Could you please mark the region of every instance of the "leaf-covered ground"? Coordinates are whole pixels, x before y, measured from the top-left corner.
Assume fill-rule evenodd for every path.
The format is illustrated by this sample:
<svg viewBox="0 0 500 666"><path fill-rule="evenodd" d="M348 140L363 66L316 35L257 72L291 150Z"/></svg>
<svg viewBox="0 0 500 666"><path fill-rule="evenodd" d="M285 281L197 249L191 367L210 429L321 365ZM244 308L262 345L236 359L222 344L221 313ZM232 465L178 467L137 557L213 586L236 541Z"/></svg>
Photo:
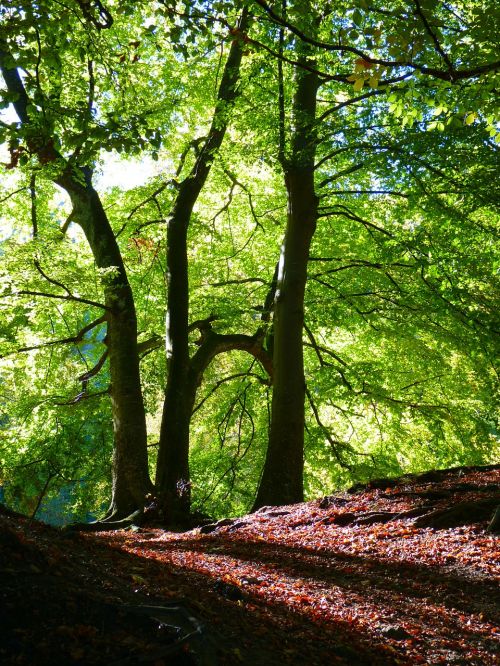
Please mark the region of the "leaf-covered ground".
<svg viewBox="0 0 500 666"><path fill-rule="evenodd" d="M458 470L372 483L372 487L356 488L313 502L285 507L267 507L254 514L181 533L145 528L120 532L84 534L65 533L13 516L0 516L1 633L0 660L1 664L100 664L165 666L169 664L330 665L499 664L499 538L486 531L494 502L499 498L500 467Z"/></svg>

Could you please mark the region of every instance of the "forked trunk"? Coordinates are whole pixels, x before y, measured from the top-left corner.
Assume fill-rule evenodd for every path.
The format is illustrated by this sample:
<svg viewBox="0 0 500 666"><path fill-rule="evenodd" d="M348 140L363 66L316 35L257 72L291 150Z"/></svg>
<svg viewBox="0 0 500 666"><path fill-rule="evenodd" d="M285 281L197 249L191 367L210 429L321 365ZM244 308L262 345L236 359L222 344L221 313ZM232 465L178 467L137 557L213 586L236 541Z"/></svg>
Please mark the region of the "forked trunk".
<svg viewBox="0 0 500 666"><path fill-rule="evenodd" d="M228 121L228 112L238 95L237 85L244 44L243 36L248 26L248 11L244 9L228 56L219 88L212 124L193 168L188 176L180 183L178 195L168 224L167 241L168 292L167 297L167 344L168 372L163 411L156 474L156 487L162 513L167 522L182 523L188 519L190 510L189 431L194 396L189 376L190 370L189 345L189 290L187 244L187 237L190 219L195 204L209 174L215 154L222 144Z"/></svg>

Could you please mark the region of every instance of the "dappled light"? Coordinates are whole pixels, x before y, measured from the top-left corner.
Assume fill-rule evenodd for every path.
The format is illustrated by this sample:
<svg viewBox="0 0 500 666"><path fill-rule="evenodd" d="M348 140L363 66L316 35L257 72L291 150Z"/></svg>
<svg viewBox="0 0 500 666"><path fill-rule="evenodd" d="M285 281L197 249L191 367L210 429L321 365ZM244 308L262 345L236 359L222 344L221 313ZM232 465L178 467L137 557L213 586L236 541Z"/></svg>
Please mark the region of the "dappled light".
<svg viewBox="0 0 500 666"><path fill-rule="evenodd" d="M486 531L487 522L469 517L448 528L416 527L416 517L385 518L414 511L437 496L440 510L450 509L459 501L478 502L499 497L500 469L492 468L437 473L433 482L406 477L335 495L306 504L266 508L254 514L210 524L184 533L146 527L108 533L58 536L39 526L14 526L18 540L17 550L29 555L23 563L9 559L9 566L30 569L29 578L43 587L42 573L55 582L58 595L73 570L81 593L126 615L121 632L134 623L131 607L143 607L155 616L178 610L170 622L179 623L179 607L201 624L213 663L194 640L186 640L176 654L191 654L194 663L247 664L263 663L316 664L462 664L495 665L499 634L497 585L499 570L498 537ZM168 655L174 638L166 635L139 639L133 630L125 637L114 627L104 631L99 612L70 630L53 605L54 632L68 640L60 648L74 651L71 663L106 663L99 651L109 649L108 642L118 637L117 650ZM40 641L44 650L50 649L32 626L21 631L21 640ZM7 607L17 593L7 584Z"/></svg>
<svg viewBox="0 0 500 666"><path fill-rule="evenodd" d="M494 665L498 630L496 589L500 525L498 389L499 381L499 91L498 28L492 0L74 0L11 0L0 4L0 617L0 662L13 666L261 666L335 666Z"/></svg>

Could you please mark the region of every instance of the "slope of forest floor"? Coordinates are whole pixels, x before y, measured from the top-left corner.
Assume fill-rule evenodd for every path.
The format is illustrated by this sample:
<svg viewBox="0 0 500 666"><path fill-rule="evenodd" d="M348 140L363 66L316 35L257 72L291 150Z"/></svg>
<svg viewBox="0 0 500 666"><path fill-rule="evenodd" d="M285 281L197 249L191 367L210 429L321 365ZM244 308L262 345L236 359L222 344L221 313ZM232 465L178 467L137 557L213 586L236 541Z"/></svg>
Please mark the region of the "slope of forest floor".
<svg viewBox="0 0 500 666"><path fill-rule="evenodd" d="M500 465L483 468L464 468L374 482L307 503L284 507L265 507L257 513L180 533L142 527L118 532L85 533L63 532L3 511L0 517L0 663L36 666L48 664L121 666L187 664L202 665L332 665L497 664L500 644L498 579L500 571L499 537L486 531L494 503L499 501Z"/></svg>

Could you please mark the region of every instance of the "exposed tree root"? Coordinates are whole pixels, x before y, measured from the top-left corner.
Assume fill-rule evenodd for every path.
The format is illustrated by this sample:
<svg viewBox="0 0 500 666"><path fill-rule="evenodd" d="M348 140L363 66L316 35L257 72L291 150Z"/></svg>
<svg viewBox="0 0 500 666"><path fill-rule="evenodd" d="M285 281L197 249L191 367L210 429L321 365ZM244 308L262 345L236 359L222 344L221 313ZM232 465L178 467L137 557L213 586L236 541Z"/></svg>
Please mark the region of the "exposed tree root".
<svg viewBox="0 0 500 666"><path fill-rule="evenodd" d="M483 466L464 466L439 470L432 470L421 473L411 473L395 478L381 478L373 479L366 483L356 483L346 491L350 494L375 489L383 490L387 488L393 488L398 486L402 486L406 483L430 483L439 482L446 478L450 478L450 474L458 479L468 472L481 471L490 471L500 469L500 465L485 465ZM474 490L474 487L470 488L471 484L457 484L457 490ZM446 492L446 489L444 489L438 492ZM404 489L400 492L404 493Z"/></svg>
<svg viewBox="0 0 500 666"><path fill-rule="evenodd" d="M423 506L406 511L398 512L377 511L375 512L355 513L347 512L336 515L332 518L324 518L321 522L333 523L340 526L357 525L370 525L378 523L386 523L391 521L417 517L428 513L434 507L430 506Z"/></svg>
<svg viewBox="0 0 500 666"><path fill-rule="evenodd" d="M107 531L125 529L134 525L142 525L143 514L143 510L136 510L133 513L126 517L118 520L113 520L113 513L111 516L89 523L72 523L62 528L66 530L91 532L98 531Z"/></svg>
<svg viewBox="0 0 500 666"><path fill-rule="evenodd" d="M378 523L386 523L397 520L415 518L414 527L450 528L465 524L478 522L491 519L492 511L496 508L495 513L488 527L488 531L499 534L500 528L500 512L499 497L494 497L481 500L464 502L442 509L436 509L433 505L428 505L401 512L393 512L381 511L361 513L344 512L331 517L324 518L321 522L332 523L339 526L358 525L370 525Z"/></svg>
<svg viewBox="0 0 500 666"><path fill-rule="evenodd" d="M494 534L500 534L500 503L496 508L492 518L488 526L487 531L488 531Z"/></svg>
<svg viewBox="0 0 500 666"><path fill-rule="evenodd" d="M432 511L416 519L414 525L417 527L448 528L452 528L460 525L483 521L484 520L490 520L493 510L497 507L500 497L496 497L474 501L461 502L451 507Z"/></svg>

